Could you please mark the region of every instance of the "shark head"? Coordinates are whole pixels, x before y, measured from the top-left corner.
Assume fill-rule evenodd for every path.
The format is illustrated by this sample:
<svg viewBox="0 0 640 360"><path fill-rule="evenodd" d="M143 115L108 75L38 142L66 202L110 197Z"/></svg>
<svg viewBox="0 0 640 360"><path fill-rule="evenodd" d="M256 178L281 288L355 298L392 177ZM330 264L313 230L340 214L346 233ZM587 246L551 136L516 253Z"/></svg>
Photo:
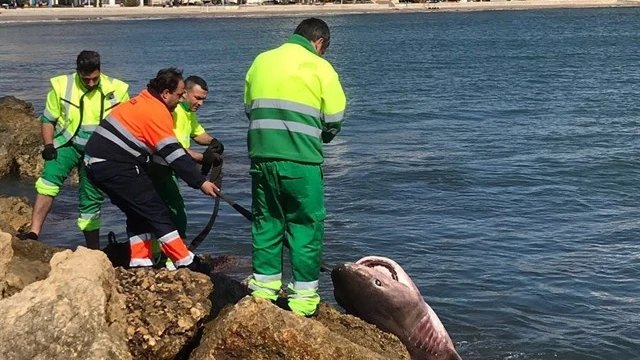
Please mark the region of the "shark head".
<svg viewBox="0 0 640 360"><path fill-rule="evenodd" d="M460 360L452 342L436 314L425 301L415 284L406 272L394 261L385 257L367 256L354 263L343 263L334 268L331 274L334 287L334 295L336 300L348 313L356 316L386 332L396 335L407 348L413 359L438 360Z"/></svg>

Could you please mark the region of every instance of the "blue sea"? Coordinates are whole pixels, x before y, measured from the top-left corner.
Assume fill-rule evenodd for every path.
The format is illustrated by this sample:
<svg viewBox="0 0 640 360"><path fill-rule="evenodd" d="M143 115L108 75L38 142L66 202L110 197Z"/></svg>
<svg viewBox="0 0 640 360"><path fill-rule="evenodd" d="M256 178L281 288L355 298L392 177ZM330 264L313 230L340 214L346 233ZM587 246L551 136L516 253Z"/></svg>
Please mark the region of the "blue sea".
<svg viewBox="0 0 640 360"><path fill-rule="evenodd" d="M324 262L333 265L373 254L391 257L405 268L441 319L464 359L640 359L640 40L640 8L348 15L324 16L333 33L327 56L339 73L349 100L344 130L326 149L325 175L327 216ZM250 186L242 96L245 72L256 54L283 42L303 17L85 21L0 24L0 95L13 95L32 102L42 112L49 76L74 71L76 53L86 48L101 52L105 74L128 81L135 95L161 67L177 66L210 82L210 96L199 112L206 129L226 144L223 189L231 199L250 208ZM219 219L199 252L251 257L250 224L229 206L222 203ZM68 186L59 197L41 235L44 243L72 246L84 243L76 226L76 189ZM214 201L185 186L183 190L190 218L189 235L193 238L207 221ZM105 229L124 237L123 216L110 204L104 206ZM3 182L1 192L33 195L31 183ZM324 299L333 303L331 278L325 272L320 281Z"/></svg>

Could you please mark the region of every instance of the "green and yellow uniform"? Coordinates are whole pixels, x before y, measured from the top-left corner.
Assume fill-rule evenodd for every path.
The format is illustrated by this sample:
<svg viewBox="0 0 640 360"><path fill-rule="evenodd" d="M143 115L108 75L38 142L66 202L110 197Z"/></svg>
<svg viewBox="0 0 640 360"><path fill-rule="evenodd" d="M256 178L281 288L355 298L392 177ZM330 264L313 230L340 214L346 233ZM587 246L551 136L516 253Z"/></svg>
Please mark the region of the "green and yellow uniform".
<svg viewBox="0 0 640 360"><path fill-rule="evenodd" d="M100 210L103 199L103 195L87 178L83 160L84 156L84 146L101 120L105 118L116 105L129 99L127 84L117 79L110 78L101 73L98 85L89 92L76 72L75 74L56 76L50 80L52 87L47 96L46 106L43 114L40 119L42 123L48 123L54 125L54 135L53 144L57 151L57 158L45 161L43 173L35 185L38 194L54 197L59 193L60 188L73 168L77 167L79 175L79 212L78 225L82 231L92 231L100 228Z"/></svg>
<svg viewBox="0 0 640 360"><path fill-rule="evenodd" d="M249 284L253 296L275 300L282 285L282 262L283 238L289 242L293 280L288 286L288 305L294 312L304 315L312 315L321 300L317 292L323 244L325 211L323 189L322 164L324 160L322 144L330 142L341 129L346 105L346 100L338 75L329 62L318 55L310 42L302 36L292 35L284 45L257 55L246 76L244 101L246 113L250 120L248 135L248 150L251 161L252 197L253 276Z"/></svg>
<svg viewBox="0 0 640 360"><path fill-rule="evenodd" d="M169 210L171 218L176 226L181 238L186 239L187 217L184 201L179 186L178 180L173 171L160 156L154 156L153 161L149 166L148 173L153 183L156 190ZM199 122L196 112L191 111L188 103L183 102L173 111L174 127L174 132L181 145L186 149L190 148L191 138L198 136L206 132Z"/></svg>

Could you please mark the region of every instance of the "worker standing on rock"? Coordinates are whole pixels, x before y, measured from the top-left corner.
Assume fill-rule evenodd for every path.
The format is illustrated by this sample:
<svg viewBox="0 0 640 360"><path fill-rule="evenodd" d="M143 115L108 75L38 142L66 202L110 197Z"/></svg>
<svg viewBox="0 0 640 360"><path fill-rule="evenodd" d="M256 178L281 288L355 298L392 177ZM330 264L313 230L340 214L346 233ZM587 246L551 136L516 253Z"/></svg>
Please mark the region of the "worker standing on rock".
<svg viewBox="0 0 640 360"><path fill-rule="evenodd" d="M215 197L219 189L197 170L194 162L177 139L173 130L174 123L171 112L178 106L185 92L185 87L182 72L174 68L161 69L139 95L120 105L102 121L87 144L85 159L87 166L87 173L92 182L107 194L113 203L125 213L131 253L130 267L147 267L153 265L151 240L153 236L160 242L162 250L177 267L187 267L196 271L198 266L172 221L167 208L155 189L145 169L153 154L159 155L190 187L201 190L205 194Z"/></svg>
<svg viewBox="0 0 640 360"><path fill-rule="evenodd" d="M42 175L37 180L35 185L37 193L32 215L30 232L19 234L19 238L38 240L43 224L62 185L73 168L77 168L79 176L79 217L77 222L85 237L87 247L99 250L100 211L104 196L87 178L83 158L86 143L101 120L107 116L115 106L129 99L127 84L117 79L107 77L101 71L100 55L94 51L85 50L78 54L76 72L69 75L62 75L51 78L52 89L48 93L44 112L41 118L44 149L41 154L45 162Z"/></svg>
<svg viewBox="0 0 640 360"><path fill-rule="evenodd" d="M251 161L250 172L252 179L252 199L253 275L249 283L252 295L276 301L282 284L282 254L284 242L289 244L293 280L288 286L288 307L297 314L312 316L316 313L319 302L318 285L324 236L324 221L326 214L324 205L322 164L324 160L322 144L330 142L341 129L346 104L346 100L338 75L330 63L322 57L331 42L328 25L320 19L310 18L301 22L286 43L275 49L264 52L257 56L246 75L244 104L250 123L248 133L248 150Z"/></svg>
<svg viewBox="0 0 640 360"><path fill-rule="evenodd" d="M219 160L218 156L222 155L224 148L223 143L208 134L199 122L197 112L206 99L209 91L206 81L202 78L197 76L190 76L185 79L185 94L183 99L173 112L173 129L177 139L194 161L210 168L213 163ZM169 210L169 214L176 227L181 238L186 239L187 217L185 206L177 178L172 169L160 155L154 155L147 169L149 175L156 190ZM208 146L206 150L202 153L190 149L192 138L197 144ZM154 241L154 254L160 251ZM171 268L171 263L167 261L167 267Z"/></svg>

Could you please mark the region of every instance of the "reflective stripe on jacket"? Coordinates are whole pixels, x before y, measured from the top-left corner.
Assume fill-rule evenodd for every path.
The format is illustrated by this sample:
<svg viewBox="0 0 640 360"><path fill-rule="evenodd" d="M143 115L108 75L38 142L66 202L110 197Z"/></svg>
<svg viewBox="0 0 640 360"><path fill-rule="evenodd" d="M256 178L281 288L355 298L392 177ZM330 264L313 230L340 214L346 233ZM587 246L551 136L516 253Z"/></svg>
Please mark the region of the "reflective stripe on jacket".
<svg viewBox="0 0 640 360"><path fill-rule="evenodd" d="M307 163L323 163L322 142L329 142L341 130L346 104L346 98L338 76L331 64L317 54L311 43L302 36L293 35L286 43L275 49L264 52L257 56L246 75L244 100L246 113L249 118L248 145L249 157L253 159L281 159Z"/></svg>
<svg viewBox="0 0 640 360"><path fill-rule="evenodd" d="M196 112L191 111L187 102L181 102L172 113L174 121L173 129L178 141L186 149L190 149L191 139L206 132L199 122ZM153 162L161 165L168 166L168 165L159 155L155 155L151 158Z"/></svg>
<svg viewBox="0 0 640 360"><path fill-rule="evenodd" d="M123 163L146 165L153 153L160 155L188 185L194 188L200 188L205 179L196 169L195 163L178 141L173 131L173 118L163 100L156 94L145 89L137 96L115 108L106 118L102 120L87 144L85 152L88 157Z"/></svg>
<svg viewBox="0 0 640 360"><path fill-rule="evenodd" d="M72 140L77 145L84 146L100 121L118 104L129 99L127 84L117 79L112 79L101 73L98 86L93 91L86 91L85 87L77 73L67 75L62 75L51 78L52 89L48 92L46 106L40 121L54 124L54 135L53 144L57 149Z"/></svg>

